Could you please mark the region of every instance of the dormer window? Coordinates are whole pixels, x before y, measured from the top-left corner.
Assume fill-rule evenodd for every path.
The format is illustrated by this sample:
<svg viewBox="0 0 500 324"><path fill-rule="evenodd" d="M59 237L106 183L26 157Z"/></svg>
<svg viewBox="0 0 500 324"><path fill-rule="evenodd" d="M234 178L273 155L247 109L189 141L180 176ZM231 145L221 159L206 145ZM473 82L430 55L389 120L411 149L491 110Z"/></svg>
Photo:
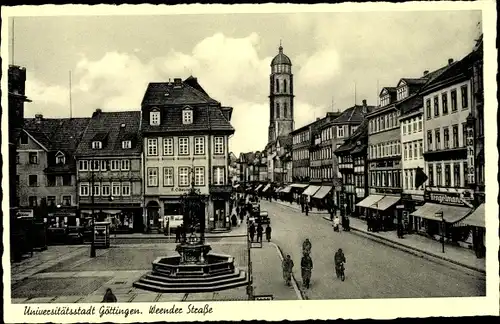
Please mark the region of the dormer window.
<svg viewBox="0 0 500 324"><path fill-rule="evenodd" d="M155 109L150 112L150 125L151 125L155 126L160 125L160 112L157 110Z"/></svg>
<svg viewBox="0 0 500 324"><path fill-rule="evenodd" d="M100 141L93 141L92 144L92 149L102 149L102 142Z"/></svg>
<svg viewBox="0 0 500 324"><path fill-rule="evenodd" d="M381 106L385 106L389 104L390 102L390 95L385 95L381 97Z"/></svg>
<svg viewBox="0 0 500 324"><path fill-rule="evenodd" d="M397 99L398 101L403 99L407 97L408 95L408 87L406 86L401 86L401 87L397 89Z"/></svg>
<svg viewBox="0 0 500 324"><path fill-rule="evenodd" d="M132 145L130 144L132 144L130 140L124 140L126 141L122 141L122 148L125 149L130 149Z"/></svg>
<svg viewBox="0 0 500 324"><path fill-rule="evenodd" d="M192 124L193 120L193 112L191 108L185 108L182 112L182 120L183 124Z"/></svg>
<svg viewBox="0 0 500 324"><path fill-rule="evenodd" d="M56 164L65 164L65 157L63 153L62 152L58 152L55 157L56 159Z"/></svg>

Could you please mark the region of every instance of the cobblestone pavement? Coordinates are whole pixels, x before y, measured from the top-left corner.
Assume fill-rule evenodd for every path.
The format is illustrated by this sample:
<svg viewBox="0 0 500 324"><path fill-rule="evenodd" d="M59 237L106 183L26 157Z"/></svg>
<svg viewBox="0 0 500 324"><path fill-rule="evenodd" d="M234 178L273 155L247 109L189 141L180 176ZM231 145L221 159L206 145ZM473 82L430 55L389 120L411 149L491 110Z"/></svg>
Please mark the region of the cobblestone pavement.
<svg viewBox="0 0 500 324"><path fill-rule="evenodd" d="M306 298L313 299L377 298L432 297L484 296L486 291L485 275L440 264L388 246L350 232L335 233L322 215L305 215L294 209L277 204L263 201L261 208L270 212L273 231L273 242L280 246L284 253L291 255L295 263L294 274L300 283L300 262L302 242L308 237L312 242L312 256L314 264L310 289L303 290ZM342 282L335 277L333 257L337 248L342 248L347 258L346 269L346 281Z"/></svg>

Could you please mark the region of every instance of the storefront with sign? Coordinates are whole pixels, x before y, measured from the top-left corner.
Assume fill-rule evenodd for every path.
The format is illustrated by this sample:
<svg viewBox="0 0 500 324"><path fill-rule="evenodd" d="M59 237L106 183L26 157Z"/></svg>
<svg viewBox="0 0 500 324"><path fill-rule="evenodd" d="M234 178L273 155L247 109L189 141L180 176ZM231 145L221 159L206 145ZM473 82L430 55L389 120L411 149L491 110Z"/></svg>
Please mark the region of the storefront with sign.
<svg viewBox="0 0 500 324"><path fill-rule="evenodd" d="M138 203L129 205L117 204L95 204L95 206L83 204L80 205L80 217L76 219L79 223L75 226L88 226L91 224L92 214L94 215L96 222L108 222L110 226L109 230L113 233L123 233L142 232L144 228L142 214L142 209Z"/></svg>
<svg viewBox="0 0 500 324"><path fill-rule="evenodd" d="M425 233L425 228L423 224L422 218L415 216L410 216L414 211L419 208L425 203L423 195L402 193L401 198L401 203L403 206L402 211L402 215L403 223L406 223L405 228L406 233Z"/></svg>
<svg viewBox="0 0 500 324"><path fill-rule="evenodd" d="M456 225L460 221L466 217L472 210L472 206L468 200L471 195L469 190L457 190L453 192L444 192L426 191L424 197L425 203L411 214L410 216L422 218L421 222L426 234L436 239L440 239L441 235L445 235L448 241L456 243L460 241L463 242L467 241L470 235L470 230L466 227Z"/></svg>

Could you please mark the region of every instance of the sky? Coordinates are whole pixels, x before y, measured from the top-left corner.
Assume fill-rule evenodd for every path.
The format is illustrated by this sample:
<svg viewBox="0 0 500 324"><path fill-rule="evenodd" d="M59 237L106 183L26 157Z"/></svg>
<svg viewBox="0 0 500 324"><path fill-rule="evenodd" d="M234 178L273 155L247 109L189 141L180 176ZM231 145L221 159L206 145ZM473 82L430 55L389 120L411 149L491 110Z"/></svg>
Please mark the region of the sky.
<svg viewBox="0 0 500 324"><path fill-rule="evenodd" d="M377 105L379 90L384 86L395 86L401 77L420 77L425 70L432 71L446 65L449 58L459 60L471 51L480 30L481 11L460 11L298 13L276 14L210 14L192 15L16 17L14 25L14 46L12 51L12 33L9 31L10 62L27 68L27 95L33 102L25 105L26 118L42 113L44 117L70 117L69 75L71 70L71 97L73 117L89 117L98 107L105 111L138 110L148 82L162 82L178 77L185 78L193 74L210 96L224 105L234 107L231 123L236 131L230 142L230 150L236 153L263 150L267 142L269 119L269 84L270 62L276 54L281 40L286 55L290 57L294 76L295 114L295 129L300 127L331 111L342 111L366 98L369 105Z"/></svg>

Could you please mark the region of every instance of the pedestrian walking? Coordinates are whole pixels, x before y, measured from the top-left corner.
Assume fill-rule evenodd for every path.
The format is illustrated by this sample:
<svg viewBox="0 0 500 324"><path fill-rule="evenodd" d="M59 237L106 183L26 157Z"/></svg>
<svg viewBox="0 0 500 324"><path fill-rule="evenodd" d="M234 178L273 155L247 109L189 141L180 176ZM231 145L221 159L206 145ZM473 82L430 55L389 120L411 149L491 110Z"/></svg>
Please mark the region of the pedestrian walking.
<svg viewBox="0 0 500 324"><path fill-rule="evenodd" d="M232 226L235 227L237 226L237 218L235 214L233 213L231 217Z"/></svg>
<svg viewBox="0 0 500 324"><path fill-rule="evenodd" d="M309 210L309 205L306 201L305 208L305 212L306 216L308 216Z"/></svg>
<svg viewBox="0 0 500 324"><path fill-rule="evenodd" d="M263 234L264 229L263 228L261 224L262 223L258 223L257 228L257 242L262 242Z"/></svg>
<svg viewBox="0 0 500 324"><path fill-rule="evenodd" d="M178 225L175 230L175 243L179 243L181 241L180 236L181 238L181 229L180 225Z"/></svg>
<svg viewBox="0 0 500 324"><path fill-rule="evenodd" d="M306 239L303 243L302 248L304 254L309 254L311 253L312 245L309 239L307 237Z"/></svg>
<svg viewBox="0 0 500 324"><path fill-rule="evenodd" d="M313 267L313 263L311 258L309 254L304 253L302 257L301 264L301 271L302 277L303 285L307 290L310 286L310 281Z"/></svg>
<svg viewBox="0 0 500 324"><path fill-rule="evenodd" d="M254 241L255 231L255 227L253 223L251 223L249 229L250 237L252 243Z"/></svg>
<svg viewBox="0 0 500 324"><path fill-rule="evenodd" d="M287 255L285 259L284 259L282 263L283 275L284 280L286 285L289 286L290 286L291 280L291 276L293 272L293 268L294 264L292 259L291 259L290 255Z"/></svg>
<svg viewBox="0 0 500 324"><path fill-rule="evenodd" d="M350 221L349 217L346 216L345 219L345 225L342 227L344 227L344 231L350 231Z"/></svg>
<svg viewBox="0 0 500 324"><path fill-rule="evenodd" d="M271 234L272 230L269 224L268 224L265 230L266 236L267 241L270 242L271 238Z"/></svg>
<svg viewBox="0 0 500 324"><path fill-rule="evenodd" d="M338 216L337 215L334 217L333 224L333 228L335 232L340 232L340 220Z"/></svg>
<svg viewBox="0 0 500 324"><path fill-rule="evenodd" d="M103 303L108 302L117 302L117 298L116 297L113 293L111 289L112 288L107 288L107 289L102 301Z"/></svg>
<svg viewBox="0 0 500 324"><path fill-rule="evenodd" d="M300 198L301 210L302 213L304 213L305 209L305 205L303 200L304 199Z"/></svg>

